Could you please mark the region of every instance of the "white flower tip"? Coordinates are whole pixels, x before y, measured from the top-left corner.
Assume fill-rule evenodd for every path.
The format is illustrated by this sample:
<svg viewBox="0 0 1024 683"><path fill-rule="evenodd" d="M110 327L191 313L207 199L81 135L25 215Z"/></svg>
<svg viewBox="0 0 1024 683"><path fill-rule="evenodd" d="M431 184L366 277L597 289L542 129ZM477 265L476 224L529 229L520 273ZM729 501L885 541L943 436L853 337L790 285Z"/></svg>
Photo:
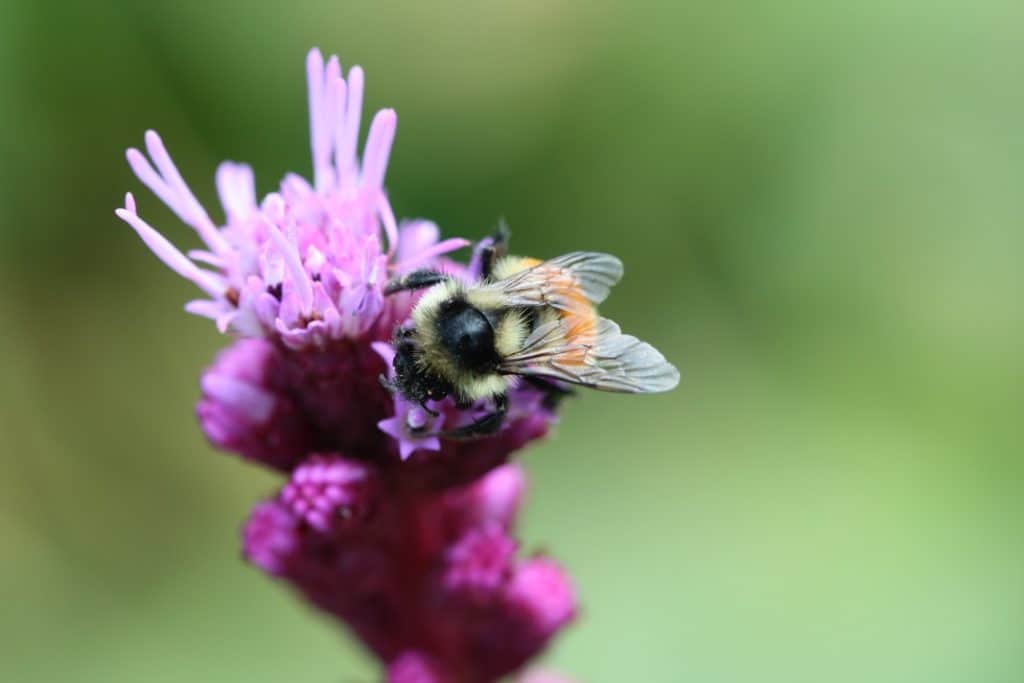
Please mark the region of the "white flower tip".
<svg viewBox="0 0 1024 683"><path fill-rule="evenodd" d="M131 192L127 192L125 195L125 208L128 212L132 213L136 213L136 204L133 196Z"/></svg>
<svg viewBox="0 0 1024 683"><path fill-rule="evenodd" d="M331 55L326 66L326 72L328 80L330 80L336 77L340 77L341 71L340 63L337 55Z"/></svg>
<svg viewBox="0 0 1024 683"><path fill-rule="evenodd" d="M279 193L269 193L264 199L261 204L261 211L265 214L265 218L269 218L269 222L282 220L284 218L286 203Z"/></svg>
<svg viewBox="0 0 1024 683"><path fill-rule="evenodd" d="M318 47L314 47L307 53L307 67L311 69L318 69L322 68L323 60L322 53Z"/></svg>
<svg viewBox="0 0 1024 683"><path fill-rule="evenodd" d="M154 129L150 129L145 132L144 138L148 148L157 147L163 147L162 139Z"/></svg>
<svg viewBox="0 0 1024 683"><path fill-rule="evenodd" d="M397 115L394 109L390 108L386 108L377 112L374 119L374 125L380 120L380 125L393 129L396 125L397 121Z"/></svg>

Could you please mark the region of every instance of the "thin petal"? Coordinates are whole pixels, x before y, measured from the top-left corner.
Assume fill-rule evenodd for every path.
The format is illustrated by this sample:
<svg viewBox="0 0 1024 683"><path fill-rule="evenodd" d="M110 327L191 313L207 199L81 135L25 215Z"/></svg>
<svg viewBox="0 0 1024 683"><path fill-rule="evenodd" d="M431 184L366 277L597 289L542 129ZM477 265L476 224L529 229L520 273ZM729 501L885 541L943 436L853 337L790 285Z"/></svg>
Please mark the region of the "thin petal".
<svg viewBox="0 0 1024 683"><path fill-rule="evenodd" d="M186 254L189 259L219 268L223 268L225 265L225 261L212 253L204 250L189 250Z"/></svg>
<svg viewBox="0 0 1024 683"><path fill-rule="evenodd" d="M148 130L145 135L146 146L150 157L170 190L176 195L184 214L185 222L195 228L204 242L216 252L224 251L227 247L226 242L188 187L169 155L159 135L154 130Z"/></svg>
<svg viewBox="0 0 1024 683"><path fill-rule="evenodd" d="M216 185L221 203L224 208L230 222L243 221L257 208L253 171L248 165L226 161L220 164L216 172Z"/></svg>
<svg viewBox="0 0 1024 683"><path fill-rule="evenodd" d="M224 303L220 301L202 300L193 300L186 303L184 308L188 313L215 320L226 311Z"/></svg>
<svg viewBox="0 0 1024 683"><path fill-rule="evenodd" d="M129 148L126 152L126 159L138 179L149 189L185 223L189 223L185 206L152 166L147 158L137 148Z"/></svg>
<svg viewBox="0 0 1024 683"><path fill-rule="evenodd" d="M275 406L276 400L272 394L250 384L223 375L208 373L201 378L201 390L208 396L228 407L241 415L246 417L255 424L260 424L266 421L271 415Z"/></svg>
<svg viewBox="0 0 1024 683"><path fill-rule="evenodd" d="M311 146L314 174L314 185L320 190L324 183L323 172L327 165L330 153L328 135L324 113L324 64L322 55L318 48L314 48L307 55L307 79L309 103Z"/></svg>
<svg viewBox="0 0 1024 683"><path fill-rule="evenodd" d="M347 82L347 92L346 107L342 128L337 135L339 140L336 151L336 157L348 172L354 172L356 161L355 157L360 126L364 84L364 73L360 66L353 66L349 72Z"/></svg>
<svg viewBox="0 0 1024 683"><path fill-rule="evenodd" d="M129 192L126 196L126 208L116 210L115 214L132 227L156 256L179 275L193 282L211 296L217 298L222 296L225 290L225 284L213 274L202 270L186 257L165 238L139 217L135 211L134 199Z"/></svg>
<svg viewBox="0 0 1024 683"><path fill-rule="evenodd" d="M340 151L344 142L343 137L347 95L347 86L344 80L339 76L328 83L328 89L332 93L334 118L330 121L330 129L334 139L334 153L336 182L340 186L351 168L351 160L344 157Z"/></svg>
<svg viewBox="0 0 1024 683"><path fill-rule="evenodd" d="M395 350L389 343L377 341L378 342L371 342L371 347L387 364L390 368L395 354Z"/></svg>
<svg viewBox="0 0 1024 683"><path fill-rule="evenodd" d="M363 188L382 189L397 125L397 117L393 109L386 109L378 112L372 121L363 156L362 177Z"/></svg>
<svg viewBox="0 0 1024 683"><path fill-rule="evenodd" d="M381 192L377 205L378 211L385 233L388 243L388 249L387 253L389 258L397 247L398 243L398 231L397 224L393 210L386 196Z"/></svg>
<svg viewBox="0 0 1024 683"><path fill-rule="evenodd" d="M413 219L415 220L404 221L399 228L399 237L395 256L398 261L404 261L412 258L416 255L437 243L440 237L440 229L434 222L422 219Z"/></svg>
<svg viewBox="0 0 1024 683"><path fill-rule="evenodd" d="M409 259L396 264L393 269L397 271L402 271L407 270L424 262L438 257L442 255L465 247L471 244L471 241L461 238L450 238L422 251Z"/></svg>
<svg viewBox="0 0 1024 683"><path fill-rule="evenodd" d="M269 221L264 221L271 237L284 259L285 264L292 277L292 283L295 287L303 313L309 314L312 310L313 298L312 282L303 265L296 246L294 242L283 235L276 225Z"/></svg>

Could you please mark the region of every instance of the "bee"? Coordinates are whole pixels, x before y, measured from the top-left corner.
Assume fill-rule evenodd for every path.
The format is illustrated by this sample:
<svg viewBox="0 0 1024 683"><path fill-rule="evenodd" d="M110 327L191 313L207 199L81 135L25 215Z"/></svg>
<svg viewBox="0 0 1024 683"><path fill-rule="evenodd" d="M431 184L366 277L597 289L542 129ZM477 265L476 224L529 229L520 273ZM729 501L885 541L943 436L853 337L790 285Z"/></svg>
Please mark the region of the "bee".
<svg viewBox="0 0 1024 683"><path fill-rule="evenodd" d="M436 416L426 403L452 396L463 409L480 400L490 401L494 408L470 424L437 434L452 438L475 438L495 433L502 425L508 409L508 390L522 379L543 389L550 399L567 392L564 383L611 392L650 393L672 390L679 382L679 372L654 347L622 332L617 324L598 315L596 308L623 275L623 263L613 255L593 252L573 252L547 261L506 255L507 232L502 228L482 250L482 278L470 284L437 270L417 270L386 284L385 294L426 289L412 311L411 324L395 329L394 379L386 381L388 387Z"/></svg>

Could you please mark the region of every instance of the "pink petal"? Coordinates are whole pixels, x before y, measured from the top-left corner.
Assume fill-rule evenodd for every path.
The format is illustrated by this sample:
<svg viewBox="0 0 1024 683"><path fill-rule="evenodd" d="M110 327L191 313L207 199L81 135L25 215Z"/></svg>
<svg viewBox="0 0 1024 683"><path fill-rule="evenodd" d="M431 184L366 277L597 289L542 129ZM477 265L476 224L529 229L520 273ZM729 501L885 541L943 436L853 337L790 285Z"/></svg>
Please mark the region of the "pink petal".
<svg viewBox="0 0 1024 683"><path fill-rule="evenodd" d="M389 343L377 341L375 342L371 342L371 347L388 365L390 367L395 355L395 352L393 348Z"/></svg>
<svg viewBox="0 0 1024 683"><path fill-rule="evenodd" d="M416 219L403 222L399 229L399 236L397 248L395 252L396 259L400 262L408 260L437 243L440 237L440 229L434 222L423 219Z"/></svg>
<svg viewBox="0 0 1024 683"><path fill-rule="evenodd" d="M387 252L389 257L393 254L398 244L398 228L392 208L385 194L381 191L377 204L377 209L383 225L388 244L388 250Z"/></svg>
<svg viewBox="0 0 1024 683"><path fill-rule="evenodd" d="M293 241L285 237L277 227L271 221L264 221L272 239L284 258L285 264L292 277L292 283L299 298L302 312L308 314L312 311L313 299L312 283L303 265L296 246Z"/></svg>
<svg viewBox="0 0 1024 683"><path fill-rule="evenodd" d="M148 188L185 223L189 222L187 217L186 208L180 201L178 197L168 186L152 166L147 158L136 148L129 148L126 152L126 159L138 179Z"/></svg>
<svg viewBox="0 0 1024 683"><path fill-rule="evenodd" d="M319 191L325 188L324 171L329 164L330 144L324 107L324 64L322 55L318 48L314 48L307 54L307 80L309 103L311 145L314 173L314 184Z"/></svg>
<svg viewBox="0 0 1024 683"><path fill-rule="evenodd" d="M336 182L341 186L344 178L351 170L351 160L344 157L340 151L344 141L343 136L347 94L347 86L344 80L339 76L328 82L328 88L331 93L333 101L333 117L330 128L333 135L335 167Z"/></svg>
<svg viewBox="0 0 1024 683"><path fill-rule="evenodd" d="M255 424L261 424L267 420L273 412L276 400L272 394L247 383L226 376L210 373L206 373L201 380L201 390L208 396L238 413L246 417Z"/></svg>
<svg viewBox="0 0 1024 683"><path fill-rule="evenodd" d="M245 220L257 208L253 172L248 165L226 161L220 164L216 172L216 183L220 200L228 217L228 222L239 222Z"/></svg>
<svg viewBox="0 0 1024 683"><path fill-rule="evenodd" d="M216 252L224 251L229 247L196 198L191 192L169 155L159 135L154 130L148 130L145 135L147 151L170 191L176 195L179 206L183 211L179 214L187 224L195 228L204 242Z"/></svg>
<svg viewBox="0 0 1024 683"><path fill-rule="evenodd" d="M226 288L223 282L213 274L202 270L189 260L167 240L138 216L135 212L135 204L133 198L129 192L126 196L126 208L116 210L115 214L132 227L156 256L179 275L193 282L211 296L217 298L222 296Z"/></svg>
<svg viewBox="0 0 1024 683"><path fill-rule="evenodd" d="M468 246L471 242L461 238L449 238L421 252L410 259L397 264L392 268L397 271L402 271L406 270L442 255Z"/></svg>
<svg viewBox="0 0 1024 683"><path fill-rule="evenodd" d="M194 300L186 303L185 308L186 312L196 315L214 320L225 312L225 304L221 301L199 300Z"/></svg>
<svg viewBox="0 0 1024 683"><path fill-rule="evenodd" d="M347 171L354 170L356 161L355 157L360 126L364 84L364 77L363 70L358 66L353 66L349 72L347 82L347 93L346 110L343 120L339 120L336 124L340 128L336 134L337 143L336 157Z"/></svg>
<svg viewBox="0 0 1024 683"><path fill-rule="evenodd" d="M397 124L397 118L393 109L385 109L378 112L372 121L363 155L362 178L363 187L375 190L382 189L388 162Z"/></svg>

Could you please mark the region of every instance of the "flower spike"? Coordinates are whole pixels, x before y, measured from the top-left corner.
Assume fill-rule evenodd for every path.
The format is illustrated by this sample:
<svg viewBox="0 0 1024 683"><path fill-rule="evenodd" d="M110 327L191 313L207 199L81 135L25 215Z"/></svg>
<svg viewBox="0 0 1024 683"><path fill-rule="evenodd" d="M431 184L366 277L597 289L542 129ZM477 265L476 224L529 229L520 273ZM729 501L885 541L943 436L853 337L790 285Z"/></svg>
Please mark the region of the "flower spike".
<svg viewBox="0 0 1024 683"><path fill-rule="evenodd" d="M339 59L312 49L306 58L313 179L287 174L278 188L258 201L251 167L227 160L216 168L215 185L225 220L217 226L189 188L157 133L145 132L145 152L129 148L125 158L139 180L200 236L203 244L183 252L140 217L132 194L115 213L169 269L195 284L206 295L184 304L187 312L213 321L219 331L236 337L201 375L196 416L210 444L281 473L287 480L275 495L254 507L242 533L242 554L254 567L289 584L312 605L346 623L380 662L390 683L490 683L520 670L576 615L575 596L565 572L546 558L518 559L514 528L525 487L523 470L506 462L514 451L545 435L556 417L539 390L525 383L509 389L507 420L495 434L469 442L445 438L444 429L472 423L484 406L460 404L451 397L414 404L392 391L395 332L410 318L419 293L384 295L388 280L417 268L440 269L468 282L483 277L479 246L469 267L446 258L470 243L462 238L445 238L430 220L396 220L384 184L398 122L391 108L376 112L358 157L364 74L357 65L344 74Z"/></svg>

